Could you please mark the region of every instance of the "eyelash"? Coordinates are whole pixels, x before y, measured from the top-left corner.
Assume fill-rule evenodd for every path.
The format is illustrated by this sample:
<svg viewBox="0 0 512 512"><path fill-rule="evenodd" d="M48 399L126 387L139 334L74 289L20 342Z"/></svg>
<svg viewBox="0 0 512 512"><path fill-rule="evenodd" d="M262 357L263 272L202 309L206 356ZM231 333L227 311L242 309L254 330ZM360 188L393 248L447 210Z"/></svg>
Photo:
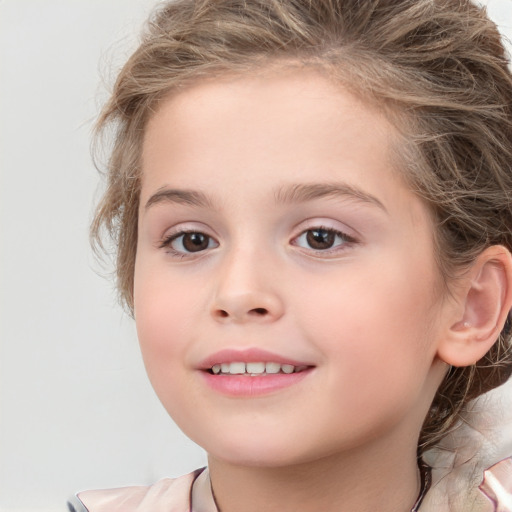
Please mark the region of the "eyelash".
<svg viewBox="0 0 512 512"><path fill-rule="evenodd" d="M176 233L173 233L165 237L161 240L159 244L159 248L163 249L167 249L168 253L175 257L182 259L188 256L202 253L205 250L195 251L181 251L177 250L172 247L172 243L182 237L188 234L194 234L201 235L208 239L208 245L207 249L210 248L210 242L215 239L210 236L199 230L189 229L191 230L182 230Z"/></svg>
<svg viewBox="0 0 512 512"><path fill-rule="evenodd" d="M218 247L219 244L210 236L200 230L182 230L176 233L173 233L163 238L157 246L161 249L167 249L168 253L175 257L182 259L188 257L202 254L208 249ZM353 237L341 231L325 226L314 226L302 231L300 234L292 239L291 245L301 247L297 242L301 237L308 236L309 233L322 231L332 236L339 238L341 242L334 246L326 249L319 249L302 247L302 249L313 252L316 254L323 254L328 255L333 253L337 253L345 249L338 248L340 247L355 245L358 241ZM188 234L192 234L201 235L208 239L208 245L205 249L201 249L197 251L180 251L172 247L172 243ZM212 241L217 245L210 247Z"/></svg>
<svg viewBox="0 0 512 512"><path fill-rule="evenodd" d="M312 247L307 248L301 247L308 251L312 251L316 254L325 255L327 256L333 253L338 253L357 243L357 240L353 237L339 230L325 226L314 226L302 231L297 237L292 240L292 245L298 246L297 241L302 237L307 237L309 233L322 231L330 235L340 239L340 243L326 249L316 249ZM335 243L336 238L334 240Z"/></svg>

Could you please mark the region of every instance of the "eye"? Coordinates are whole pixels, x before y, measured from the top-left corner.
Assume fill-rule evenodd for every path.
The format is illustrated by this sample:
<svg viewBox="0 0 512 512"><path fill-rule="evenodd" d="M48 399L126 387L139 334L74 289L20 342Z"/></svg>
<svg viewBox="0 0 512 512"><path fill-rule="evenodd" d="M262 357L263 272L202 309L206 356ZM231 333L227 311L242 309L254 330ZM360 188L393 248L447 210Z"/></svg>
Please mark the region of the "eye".
<svg viewBox="0 0 512 512"><path fill-rule="evenodd" d="M181 255L185 254L201 252L213 248L218 247L219 244L212 237L201 232L191 231L189 232L182 232L174 234L163 240L161 247L167 247L173 252Z"/></svg>
<svg viewBox="0 0 512 512"><path fill-rule="evenodd" d="M318 228L313 228L305 231L296 238L293 243L298 246L303 248L312 249L316 251L326 251L343 245L350 242L356 242L353 238L337 230L320 227Z"/></svg>

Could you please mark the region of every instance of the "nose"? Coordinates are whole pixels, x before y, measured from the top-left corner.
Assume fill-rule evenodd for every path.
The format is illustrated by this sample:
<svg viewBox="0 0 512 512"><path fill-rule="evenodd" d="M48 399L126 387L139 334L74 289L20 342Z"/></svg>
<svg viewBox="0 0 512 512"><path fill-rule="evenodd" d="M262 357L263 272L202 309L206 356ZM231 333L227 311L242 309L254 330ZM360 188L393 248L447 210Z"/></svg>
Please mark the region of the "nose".
<svg viewBox="0 0 512 512"><path fill-rule="evenodd" d="M284 303L278 291L278 278L276 270L266 262L254 260L258 258L248 257L239 254L227 261L217 274L217 284L211 310L211 314L216 321L223 323L241 323L254 322L258 323L273 322L282 317L284 313Z"/></svg>

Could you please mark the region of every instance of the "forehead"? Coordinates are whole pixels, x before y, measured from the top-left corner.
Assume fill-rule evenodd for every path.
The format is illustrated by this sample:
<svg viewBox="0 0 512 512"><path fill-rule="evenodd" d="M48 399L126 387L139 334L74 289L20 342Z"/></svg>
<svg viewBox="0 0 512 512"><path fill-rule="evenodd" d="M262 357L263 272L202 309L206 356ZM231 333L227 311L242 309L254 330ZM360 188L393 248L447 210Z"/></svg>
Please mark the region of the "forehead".
<svg viewBox="0 0 512 512"><path fill-rule="evenodd" d="M396 171L393 149L397 136L396 130L383 113L316 71L289 69L279 73L271 71L247 76L233 76L223 79L217 78L197 83L161 101L147 126L143 143L142 164L143 175L141 205L159 188L167 186L213 190L220 181L237 190L245 189L255 194L266 185L285 185L289 182L334 181L341 179L360 188L369 187L380 192L384 202L396 202L398 193L405 193L400 175Z"/></svg>
<svg viewBox="0 0 512 512"><path fill-rule="evenodd" d="M333 137L320 144L322 136L338 133L340 144L345 134L350 134L353 143L358 140L370 150L375 146L386 147L396 132L384 115L320 73L309 69L300 70L284 68L281 72L270 70L247 76L230 76L223 79L218 77L194 83L160 101L146 127L143 143L142 161L144 169L149 168L164 146L194 142L198 149L228 147L231 151L244 137L246 146L251 140L254 145L262 143L272 135L279 136L272 145L274 153L287 150L284 132L292 139L307 138L321 151Z"/></svg>
<svg viewBox="0 0 512 512"><path fill-rule="evenodd" d="M156 114L173 110L178 118L183 111L206 114L216 108L223 113L226 106L236 106L240 113L254 113L252 106L256 104L260 106L278 106L282 109L291 109L295 115L319 112L327 106L333 115L332 108L335 104L347 114L349 109L367 115L380 117L383 122L387 122L384 115L378 113L377 105L371 105L366 91L364 100L354 91L344 86L341 80L332 77L329 71L309 66L299 67L291 64L287 66L256 69L245 74L227 71L224 76L218 73L203 79L198 79L187 82L179 89L174 89L156 105ZM303 107L297 111L297 106ZM158 116L153 115L152 119Z"/></svg>

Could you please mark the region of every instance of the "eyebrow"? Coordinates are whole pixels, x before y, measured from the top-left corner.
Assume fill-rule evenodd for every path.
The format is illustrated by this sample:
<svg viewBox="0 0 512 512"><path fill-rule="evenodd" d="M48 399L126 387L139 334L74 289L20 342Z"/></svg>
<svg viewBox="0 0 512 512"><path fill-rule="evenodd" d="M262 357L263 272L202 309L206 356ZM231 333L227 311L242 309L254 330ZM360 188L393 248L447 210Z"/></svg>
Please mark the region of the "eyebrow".
<svg viewBox="0 0 512 512"><path fill-rule="evenodd" d="M328 183L298 184L279 188L276 192L275 197L276 203L280 203L291 204L305 202L321 198L334 198L351 199L363 203L375 206L381 209L386 213L389 213L383 203L376 197L368 193L361 189L345 183Z"/></svg>
<svg viewBox="0 0 512 512"><path fill-rule="evenodd" d="M376 206L381 209L386 213L388 213L386 208L380 200L374 196L354 186L344 183L313 183L311 184L295 184L281 187L276 190L274 196L276 203L293 204L309 201L322 198L334 198L351 199L366 204ZM212 199L207 195L199 191L187 189L171 189L162 187L148 199L145 205L145 209L147 210L154 205L161 203L173 203L184 204L201 208L207 208L214 209L214 205Z"/></svg>
<svg viewBox="0 0 512 512"><path fill-rule="evenodd" d="M145 205L145 209L147 210L152 206L161 203L173 203L184 204L204 208L214 208L211 199L205 194L199 191L184 189L170 189L162 187L148 199Z"/></svg>

